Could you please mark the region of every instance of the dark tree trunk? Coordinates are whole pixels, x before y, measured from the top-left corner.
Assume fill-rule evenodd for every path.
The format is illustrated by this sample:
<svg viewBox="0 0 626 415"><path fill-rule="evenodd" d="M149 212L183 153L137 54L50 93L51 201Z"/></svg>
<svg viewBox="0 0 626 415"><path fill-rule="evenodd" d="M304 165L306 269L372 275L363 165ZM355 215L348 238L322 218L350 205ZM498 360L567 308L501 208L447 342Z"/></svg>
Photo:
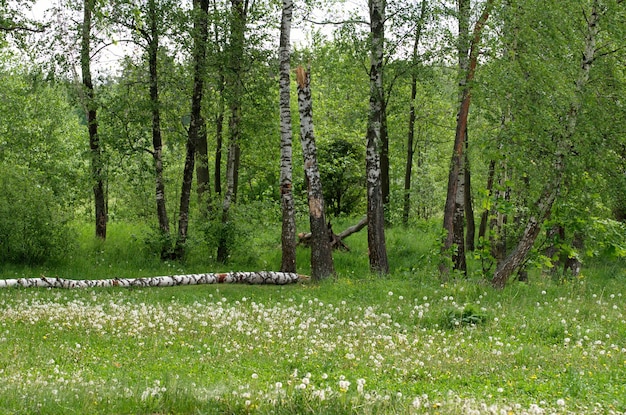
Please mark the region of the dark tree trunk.
<svg viewBox="0 0 626 415"><path fill-rule="evenodd" d="M223 142L224 105L224 89L225 81L222 73L219 80L218 94L219 94L218 100L219 100L218 112L215 119L216 131L216 142L214 168L214 186L216 195L222 195L221 174L221 166Z"/></svg>
<svg viewBox="0 0 626 415"><path fill-rule="evenodd" d="M107 221L107 208L102 155L102 151L98 131L97 108L91 74L91 45L90 47L91 33L92 15L95 4L95 0L85 0L81 39L81 54L80 54L83 85L85 94L84 104L86 109L86 113L89 137L89 143L91 155L91 178L93 185L95 212L95 236L101 239L106 239Z"/></svg>
<svg viewBox="0 0 626 415"><path fill-rule="evenodd" d="M150 84L149 84L152 118L152 129L153 157L155 169L156 201L158 222L160 231L166 241L169 239L170 232L169 223L166 206L165 189L163 173L162 148L163 150L160 117L160 108L159 87L157 67L158 52L159 46L159 37L158 20L155 1L151 0L149 4L148 16L150 27L150 35L148 39L148 53ZM162 248L161 256L165 258L172 247L164 245Z"/></svg>
<svg viewBox="0 0 626 415"><path fill-rule="evenodd" d="M415 124L416 116L415 101L417 94L417 78L418 54L423 26L426 17L427 7L427 0L422 0L420 15L416 28L412 54L412 62L411 89L409 115L407 145L407 155L405 169L403 215L402 222L404 226L408 226L411 205L410 200L413 160L415 152Z"/></svg>
<svg viewBox="0 0 626 415"><path fill-rule="evenodd" d="M385 224L384 215L382 184L381 154L382 150L382 126L384 122L383 58L384 40L385 0L369 0L371 41L370 50L370 107L368 120L367 133L366 169L367 181L367 202L368 242L370 271L379 274L387 274L389 270L384 229Z"/></svg>
<svg viewBox="0 0 626 415"><path fill-rule="evenodd" d="M281 234L282 248L281 272L296 272L296 231L294 199L292 188L292 141L290 99L290 35L293 4L292 0L283 0L279 51L280 67L279 89L280 93L280 109L281 159L280 180L282 215L282 230Z"/></svg>
<svg viewBox="0 0 626 415"><path fill-rule="evenodd" d="M298 89L298 102L300 117L302 151L304 159L304 168L308 186L308 194L309 214L311 233L311 262L312 278L317 281L335 274L330 238L325 216L322 185L317 160L317 153L314 134L312 112L312 104L309 73L299 66L296 70Z"/></svg>
<svg viewBox="0 0 626 415"><path fill-rule="evenodd" d="M414 145L415 106L414 102L416 95L416 76L413 74L412 79L411 102L409 112L409 124L407 142L407 153L405 167L404 189L403 212L402 222L404 226L408 226L411 205L410 201L411 185L412 176L413 158L415 152Z"/></svg>
<svg viewBox="0 0 626 415"><path fill-rule="evenodd" d="M186 145L186 154L183 175L179 209L178 228L178 232L173 259L182 259L185 254L185 245L188 233L189 215L189 209L193 179L195 159L195 142L189 139L189 134Z"/></svg>
<svg viewBox="0 0 626 415"><path fill-rule="evenodd" d="M217 260L223 263L227 262L230 252L230 242L227 229L230 218L229 211L232 204L236 203L238 184L240 152L241 120L241 98L243 93L242 76L242 65L244 46L245 25L247 10L243 0L231 0L231 20L228 68L227 67L228 80L227 85L228 89L230 118L229 123L229 135L227 157L226 181L227 186L222 205L222 223L223 231L219 239L217 253Z"/></svg>
<svg viewBox="0 0 626 415"><path fill-rule="evenodd" d="M389 141L387 119L386 101L384 98L381 102L381 113L380 136L381 145L380 156L381 180L381 188L383 204L385 206L389 204L390 196L390 172L389 149Z"/></svg>
<svg viewBox="0 0 626 415"><path fill-rule="evenodd" d="M469 141L468 140L466 131L466 153L464 167L464 202L466 225L466 235L465 250L472 253L475 249L475 223L471 187L471 174L468 150Z"/></svg>
<svg viewBox="0 0 626 415"><path fill-rule="evenodd" d="M200 137L204 136L204 143L206 147L206 136L204 119L201 114L201 110L204 87L204 70L206 63L206 45L208 34L208 10L209 4L208 0L194 0L193 4L194 20L194 28L193 39L194 43L193 58L194 62L193 87L191 106L191 116L186 147L186 154L181 193L179 215L178 235L176 243L175 257L179 259L184 257L189 221L189 208L195 160L197 153L197 144L201 141ZM208 186L208 180L201 185ZM208 166L206 166L206 173L208 175Z"/></svg>
<svg viewBox="0 0 626 415"><path fill-rule="evenodd" d="M217 111L215 118L215 132L216 142L214 162L214 188L215 194L221 196L222 194L222 180L221 171L222 159L223 137L223 131L225 107L225 99L224 95L226 82L225 77L225 64L221 61L218 65L217 96L218 94ZM214 43L216 46L220 44L220 38L219 38L221 31L218 25L218 20L214 18ZM217 4L217 0L213 0L213 12L216 17L218 13Z"/></svg>
<svg viewBox="0 0 626 415"><path fill-rule="evenodd" d="M201 113L201 109L204 85L206 61L206 55L208 36L208 16L209 0L194 0L193 3L194 34L193 32L194 44L194 82L191 115L191 124L195 124L193 128L194 139L196 143L196 158L195 162L197 186L197 191L200 202L205 205L201 210L207 214L211 207L211 192L208 153L207 132L204 118ZM190 131L193 129L190 124Z"/></svg>
<svg viewBox="0 0 626 415"><path fill-rule="evenodd" d="M488 206L481 214L481 218L479 226L479 231L478 236L479 240L484 240L486 236L487 225L488 223L490 210ZM487 195L490 199L493 191L493 187L495 172L495 160L491 160L489 166L486 187Z"/></svg>
<svg viewBox="0 0 626 415"><path fill-rule="evenodd" d="M464 163L464 152L469 112L471 100L471 90L477 65L478 51L482 30L490 14L493 4L493 0L488 0L484 7L483 13L475 24L471 41L469 41L468 18L469 14L469 1L463 0L459 2L459 65L461 72L465 72L460 81L460 103L457 118L457 124L448 180L447 196L444 211L444 228L446 235L442 248L442 253L444 257L451 255L455 269L465 270L456 267L465 265L464 238L463 229L455 229L455 226L463 226L463 222L459 217L465 213L464 202L464 195L459 188L459 183L464 184L465 179L463 171ZM449 273L447 261L443 260L440 265L441 278L446 279ZM465 59L467 49L469 49L469 59ZM453 249L456 242L458 247ZM465 45L469 44L469 48Z"/></svg>
<svg viewBox="0 0 626 415"><path fill-rule="evenodd" d="M467 273L467 269L465 253L465 237L464 233L465 225L465 178L464 169L462 167L457 177L457 188L454 206L453 229L453 242L452 246L456 248L452 255L452 260L454 269L461 272L466 275ZM466 155L462 155L462 159L465 159ZM464 161L460 163L464 166Z"/></svg>

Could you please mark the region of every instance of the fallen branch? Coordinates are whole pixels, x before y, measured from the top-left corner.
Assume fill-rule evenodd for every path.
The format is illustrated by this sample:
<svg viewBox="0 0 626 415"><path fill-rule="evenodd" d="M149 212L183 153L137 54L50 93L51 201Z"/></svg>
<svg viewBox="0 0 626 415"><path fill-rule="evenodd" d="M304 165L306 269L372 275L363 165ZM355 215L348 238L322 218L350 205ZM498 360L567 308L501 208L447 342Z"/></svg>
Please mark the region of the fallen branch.
<svg viewBox="0 0 626 415"><path fill-rule="evenodd" d="M259 272L242 272L195 274L150 277L144 278L129 278L125 279L119 278L100 280L77 280L57 278L50 278L43 276L36 278L25 278L0 280L0 288L15 287L34 287L71 289L76 288L109 287L166 287L171 286L228 283L267 284L283 285L308 280L310 277L301 274L265 271Z"/></svg>
<svg viewBox="0 0 626 415"><path fill-rule="evenodd" d="M349 251L349 247L342 240L364 228L367 224L367 216L364 216L358 223L354 225L349 227L342 232L338 234L334 234L332 227L330 223L328 223L328 231L330 236L331 246L334 249L339 249ZM310 244L311 233L300 233L298 236L299 240L297 243L305 246L309 246Z"/></svg>

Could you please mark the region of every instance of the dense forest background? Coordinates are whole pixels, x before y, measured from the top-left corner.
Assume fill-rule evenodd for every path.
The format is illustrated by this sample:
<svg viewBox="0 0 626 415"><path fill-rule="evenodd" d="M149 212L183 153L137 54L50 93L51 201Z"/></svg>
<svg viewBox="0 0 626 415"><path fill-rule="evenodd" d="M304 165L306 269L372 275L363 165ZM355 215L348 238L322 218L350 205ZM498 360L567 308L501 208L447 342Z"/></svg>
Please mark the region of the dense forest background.
<svg viewBox="0 0 626 415"><path fill-rule="evenodd" d="M208 262L226 263L246 254L256 224L275 224L278 235L285 206L282 200L285 160L279 94L282 65L279 43L287 9L294 19L288 66L293 144L292 169L293 212L299 233L309 232L312 175L306 171L300 142L299 85L293 70L298 65L308 69L317 162L321 181L326 222L357 222L366 215L370 234L376 233L375 222L384 217L384 227L404 227L416 240L423 237L422 225L430 220L442 224L441 235L433 240L442 277L467 272L466 257L480 262L480 272L499 287L514 273L522 278L530 264L576 274L583 258L626 256L626 5L622 0L549 2L508 0L459 1L275 2L260 0L195 0L191 3L167 0L57 1L42 16L32 17L31 2L0 1L0 263L40 263L61 258L73 249L77 224L89 223L97 238L107 239L106 224L117 222L146 224L150 230L139 236L163 260L184 260L190 246L201 247ZM384 207L380 213L370 204L372 191L380 192ZM380 240L370 241L369 253L386 249ZM372 272L387 272L384 262L370 263Z"/></svg>

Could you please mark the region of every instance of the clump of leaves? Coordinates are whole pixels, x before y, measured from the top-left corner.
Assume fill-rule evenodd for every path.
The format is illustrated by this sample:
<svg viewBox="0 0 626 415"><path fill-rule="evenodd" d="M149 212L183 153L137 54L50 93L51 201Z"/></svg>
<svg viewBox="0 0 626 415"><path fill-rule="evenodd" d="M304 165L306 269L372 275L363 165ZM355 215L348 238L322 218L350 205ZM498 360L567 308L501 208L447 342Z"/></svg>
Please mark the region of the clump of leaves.
<svg viewBox="0 0 626 415"><path fill-rule="evenodd" d="M487 318L486 314L477 309L473 305L469 305L461 309L457 309L451 310L445 314L442 326L446 328L451 329L463 326L474 326L486 322Z"/></svg>

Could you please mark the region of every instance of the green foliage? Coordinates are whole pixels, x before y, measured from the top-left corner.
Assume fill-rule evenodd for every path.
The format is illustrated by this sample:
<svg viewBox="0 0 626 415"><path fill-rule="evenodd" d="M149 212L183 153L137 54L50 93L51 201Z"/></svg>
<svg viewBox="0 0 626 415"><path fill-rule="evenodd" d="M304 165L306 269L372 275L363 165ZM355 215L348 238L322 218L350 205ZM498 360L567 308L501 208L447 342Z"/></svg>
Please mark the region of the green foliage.
<svg viewBox="0 0 626 415"><path fill-rule="evenodd" d="M67 214L52 189L41 183L44 181L40 174L14 166L10 168L0 163L0 224L0 264L8 263L40 264L49 261L57 260L73 249L74 242L66 222Z"/></svg>
<svg viewBox="0 0 626 415"><path fill-rule="evenodd" d="M458 328L464 326L475 326L486 322L488 317L474 305L469 305L462 308L456 308L445 313L445 315L442 321L441 326L448 329Z"/></svg>
<svg viewBox="0 0 626 415"><path fill-rule="evenodd" d="M342 215L351 216L361 205L365 196L363 192L364 184L364 158L360 147L349 141L339 138L328 141L322 141L318 146L318 156L320 173L323 185L324 201L329 213L336 217Z"/></svg>

